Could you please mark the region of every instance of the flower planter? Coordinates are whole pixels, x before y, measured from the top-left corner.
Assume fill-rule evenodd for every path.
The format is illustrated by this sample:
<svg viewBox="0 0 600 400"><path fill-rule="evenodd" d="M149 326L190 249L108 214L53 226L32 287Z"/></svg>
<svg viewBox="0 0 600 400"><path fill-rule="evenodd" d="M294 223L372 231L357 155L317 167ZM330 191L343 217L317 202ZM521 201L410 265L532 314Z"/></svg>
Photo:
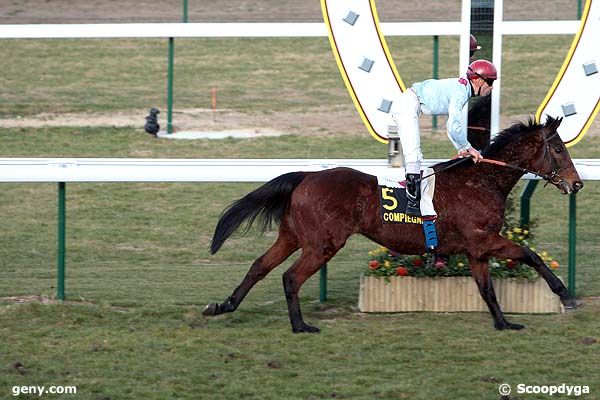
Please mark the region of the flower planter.
<svg viewBox="0 0 600 400"><path fill-rule="evenodd" d="M359 308L361 312L410 312L419 311L442 312L459 312L488 311L488 307L481 298L476 284L471 277L442 277L436 278L391 276L388 281L384 278L373 276L362 276L360 281ZM509 313L563 313L564 309L559 297L554 294L543 279L538 279L533 282L521 279L493 279L496 296L503 311Z"/></svg>

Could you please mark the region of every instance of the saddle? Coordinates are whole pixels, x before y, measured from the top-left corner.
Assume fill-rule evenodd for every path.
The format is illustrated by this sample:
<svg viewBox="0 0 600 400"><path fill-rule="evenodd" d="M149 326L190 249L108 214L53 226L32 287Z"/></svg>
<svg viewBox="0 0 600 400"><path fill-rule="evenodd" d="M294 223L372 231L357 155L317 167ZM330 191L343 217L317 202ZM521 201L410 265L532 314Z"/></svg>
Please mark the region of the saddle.
<svg viewBox="0 0 600 400"><path fill-rule="evenodd" d="M399 181L397 177L405 177L405 172L404 168L394 168L386 171L385 175L377 176L380 201L380 206L382 223L386 224L390 223L419 224L423 225L424 232L427 251L433 251L437 245L437 235L435 227L435 222L437 215L433 206L433 197L435 189L435 176L431 168L427 168L422 171L422 176L427 177L421 181L421 194L420 207L422 216L418 217L406 214L405 211L407 203L406 194L406 180Z"/></svg>

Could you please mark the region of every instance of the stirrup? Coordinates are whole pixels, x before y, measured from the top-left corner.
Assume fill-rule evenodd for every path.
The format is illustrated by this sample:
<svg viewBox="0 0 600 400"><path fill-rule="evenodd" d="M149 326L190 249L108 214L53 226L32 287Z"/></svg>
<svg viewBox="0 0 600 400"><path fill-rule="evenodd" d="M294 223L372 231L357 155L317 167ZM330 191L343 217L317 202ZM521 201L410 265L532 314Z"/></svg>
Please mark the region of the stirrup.
<svg viewBox="0 0 600 400"><path fill-rule="evenodd" d="M419 203L412 202L409 200L406 207L405 214L418 217L422 216L420 208L418 204Z"/></svg>

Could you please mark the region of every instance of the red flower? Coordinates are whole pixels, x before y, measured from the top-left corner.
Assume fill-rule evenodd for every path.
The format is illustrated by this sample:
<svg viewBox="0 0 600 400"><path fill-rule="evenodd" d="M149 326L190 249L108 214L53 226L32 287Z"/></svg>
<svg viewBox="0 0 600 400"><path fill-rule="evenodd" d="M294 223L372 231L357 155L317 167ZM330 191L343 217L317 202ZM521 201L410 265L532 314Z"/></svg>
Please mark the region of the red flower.
<svg viewBox="0 0 600 400"><path fill-rule="evenodd" d="M379 266L379 262L376 260L371 260L369 263L369 268L372 270L376 270Z"/></svg>
<svg viewBox="0 0 600 400"><path fill-rule="evenodd" d="M396 269L396 271L397 275L401 276L405 276L409 275L409 273L408 269L402 266L401 266Z"/></svg>
<svg viewBox="0 0 600 400"><path fill-rule="evenodd" d="M416 267L421 267L424 263L422 259L423 258L418 257L414 259L413 260L413 265Z"/></svg>
<svg viewBox="0 0 600 400"><path fill-rule="evenodd" d="M508 259L506 264L507 268L512 268L516 267L517 263L516 261Z"/></svg>

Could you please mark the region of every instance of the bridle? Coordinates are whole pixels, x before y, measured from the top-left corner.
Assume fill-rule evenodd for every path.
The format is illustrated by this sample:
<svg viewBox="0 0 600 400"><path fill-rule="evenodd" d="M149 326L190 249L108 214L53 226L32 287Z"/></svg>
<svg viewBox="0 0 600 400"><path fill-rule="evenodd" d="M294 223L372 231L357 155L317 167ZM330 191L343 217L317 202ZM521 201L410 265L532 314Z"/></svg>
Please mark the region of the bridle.
<svg viewBox="0 0 600 400"><path fill-rule="evenodd" d="M558 187L565 182L560 173L564 168L560 168L557 164L556 159L550 153L550 148L549 141L553 138L558 135L557 131L552 135L548 138L546 138L546 134L542 128L542 135L544 142L544 152L542 158L545 159L547 155L549 157L552 170L550 174L547 174L545 178L546 182L545 187L549 182Z"/></svg>
<svg viewBox="0 0 600 400"><path fill-rule="evenodd" d="M546 133L542 127L542 136L544 144L543 148L543 152L538 163L538 167L537 170L531 170L500 161L489 159L484 159L480 161L503 166L514 169L519 170L524 173L529 173L537 176L546 181L545 187L550 183L560 188L565 181L560 173L564 168L559 168L555 158L554 158L550 152L550 146L549 141L559 134L556 132L549 137L546 136ZM540 171L543 164L548 157L552 169L550 173L544 173Z"/></svg>

